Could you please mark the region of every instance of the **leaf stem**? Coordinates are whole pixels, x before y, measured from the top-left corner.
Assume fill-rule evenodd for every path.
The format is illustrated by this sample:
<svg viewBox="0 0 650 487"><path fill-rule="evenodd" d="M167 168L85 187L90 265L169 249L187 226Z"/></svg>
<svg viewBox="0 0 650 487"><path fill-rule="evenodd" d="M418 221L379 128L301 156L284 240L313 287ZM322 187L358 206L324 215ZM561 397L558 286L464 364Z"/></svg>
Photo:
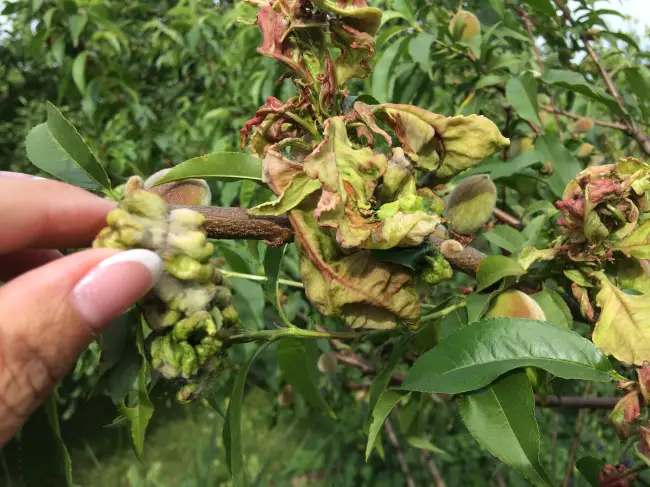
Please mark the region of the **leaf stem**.
<svg viewBox="0 0 650 487"><path fill-rule="evenodd" d="M421 322L429 321L446 316L455 310L466 306L466 301L461 301L461 302L454 304L435 312L425 315L421 316Z"/></svg>
<svg viewBox="0 0 650 487"><path fill-rule="evenodd" d="M308 330L297 328L283 328L278 330L266 330L243 333L228 337L226 341L230 343L246 343L258 341L267 341L271 342L282 338L289 337L303 339L327 339L350 340L358 340L364 336L364 332L329 332Z"/></svg>
<svg viewBox="0 0 650 487"><path fill-rule="evenodd" d="M242 273L220 269L220 272L226 277L236 277L250 280L254 281L265 282L269 280L266 276L249 274ZM300 288L304 288L304 284L300 282L284 279L278 279L278 283L292 287Z"/></svg>
<svg viewBox="0 0 650 487"><path fill-rule="evenodd" d="M308 121L296 114L288 111L283 113L283 115L289 118L300 125L304 128L318 141L322 140L321 136L314 125L309 123Z"/></svg>

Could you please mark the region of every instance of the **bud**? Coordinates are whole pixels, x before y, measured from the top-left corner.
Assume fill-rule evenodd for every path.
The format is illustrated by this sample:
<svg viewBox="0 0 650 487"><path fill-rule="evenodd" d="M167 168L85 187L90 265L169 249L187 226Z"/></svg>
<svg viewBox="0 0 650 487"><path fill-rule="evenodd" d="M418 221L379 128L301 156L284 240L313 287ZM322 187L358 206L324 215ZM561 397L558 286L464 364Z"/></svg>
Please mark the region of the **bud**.
<svg viewBox="0 0 650 487"><path fill-rule="evenodd" d="M641 367L637 368L636 370L640 387L640 391L643 397L645 404L650 404L650 361L644 361Z"/></svg>
<svg viewBox="0 0 650 487"><path fill-rule="evenodd" d="M554 166L552 161L544 161L539 171L541 174L551 176L554 172Z"/></svg>
<svg viewBox="0 0 650 487"><path fill-rule="evenodd" d="M640 416L640 410L639 393L636 391L632 391L625 395L616 405L608 418L614 427L618 436L622 440L627 439L630 435L630 424Z"/></svg>
<svg viewBox="0 0 650 487"><path fill-rule="evenodd" d="M293 402L294 394L294 390L292 386L287 383L283 388L278 395L277 400L279 407L289 407Z"/></svg>
<svg viewBox="0 0 650 487"><path fill-rule="evenodd" d="M323 373L331 373L335 372L338 361L335 354L333 352L329 352L326 354L321 354L318 360L318 370Z"/></svg>
<svg viewBox="0 0 650 487"><path fill-rule="evenodd" d="M452 191L447 202L446 214L448 221L448 229L461 235L473 235L481 229L485 223L489 220L496 205L497 197L497 191L495 186L488 175L475 175L462 180Z"/></svg>
<svg viewBox="0 0 650 487"><path fill-rule="evenodd" d="M573 132L576 133L585 133L590 131L593 127L593 121L590 119L584 118L580 118L575 124L573 128Z"/></svg>
<svg viewBox="0 0 650 487"><path fill-rule="evenodd" d="M443 256L449 259L452 259L457 257L461 254L464 249L463 245L456 240L450 239L445 241L440 245L440 250Z"/></svg>
<svg viewBox="0 0 650 487"><path fill-rule="evenodd" d="M453 38L458 41L467 42L474 38L480 33L481 27L480 22L476 16L472 13L464 10L459 10L452 18L449 25L449 31Z"/></svg>
<svg viewBox="0 0 650 487"><path fill-rule="evenodd" d="M627 475L627 469L625 466L621 465L606 464L598 474L598 480L601 486L612 487L631 487L633 481L635 481L637 477L634 475Z"/></svg>
<svg viewBox="0 0 650 487"><path fill-rule="evenodd" d="M583 143L580 147L576 155L580 158L584 158L589 157L592 153L594 149L594 145L587 143Z"/></svg>

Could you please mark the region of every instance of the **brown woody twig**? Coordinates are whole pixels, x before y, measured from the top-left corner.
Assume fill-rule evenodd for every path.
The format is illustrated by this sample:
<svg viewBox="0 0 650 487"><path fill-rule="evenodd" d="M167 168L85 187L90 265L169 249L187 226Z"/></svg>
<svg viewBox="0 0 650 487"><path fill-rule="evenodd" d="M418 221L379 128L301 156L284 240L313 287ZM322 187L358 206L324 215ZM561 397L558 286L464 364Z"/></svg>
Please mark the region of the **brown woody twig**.
<svg viewBox="0 0 650 487"><path fill-rule="evenodd" d="M421 454L429 471L434 479L436 483L436 487L446 487L446 484L438 468L432 455L426 450L422 450Z"/></svg>
<svg viewBox="0 0 650 487"><path fill-rule="evenodd" d="M499 220L504 223L516 229L521 229L523 226L521 221L515 217L502 210L496 207L493 211L493 215Z"/></svg>
<svg viewBox="0 0 650 487"><path fill-rule="evenodd" d="M283 216L273 217L258 217L249 215L246 209L236 208L197 206L191 206L190 208L203 214L206 218L206 228L208 237L215 239L232 239L263 240L274 246L289 242L293 239L294 233L288 218ZM470 275L474 276L478 268L478 264L487 256L472 247L466 247L458 255L447 258L452 268ZM430 242L439 247L446 240L441 238L432 238Z"/></svg>
<svg viewBox="0 0 650 487"><path fill-rule="evenodd" d="M543 74L545 69L544 64L542 60L540 52L536 44L532 28L532 23L530 17L526 11L523 7L519 9L520 14L522 17L527 31L540 69L540 73ZM559 117L557 113L553 112L557 124L559 129L561 128ZM552 96L550 96L551 103L553 108L557 108L556 102ZM564 141L564 135L562 131L563 130L559 130L560 141Z"/></svg>
<svg viewBox="0 0 650 487"><path fill-rule="evenodd" d="M626 125L618 123L601 120L593 119L574 113L542 104L540 108L545 111L565 116L569 118L577 120L584 119L590 120L594 125L599 125L605 127L627 132L628 128Z"/></svg>
<svg viewBox="0 0 650 487"><path fill-rule="evenodd" d="M586 411L585 409L581 409L578 414L574 430L574 433L566 468L564 480L561 487L568 487L570 483L573 472L576 454L583 422ZM591 387L591 382L587 382L585 386L583 397L588 397Z"/></svg>
<svg viewBox="0 0 650 487"><path fill-rule="evenodd" d="M384 428L389 438L389 440L396 452L396 456L401 469L406 481L408 487L416 487L415 483L405 458L398 440L395 434L390 418L386 418L384 424Z"/></svg>

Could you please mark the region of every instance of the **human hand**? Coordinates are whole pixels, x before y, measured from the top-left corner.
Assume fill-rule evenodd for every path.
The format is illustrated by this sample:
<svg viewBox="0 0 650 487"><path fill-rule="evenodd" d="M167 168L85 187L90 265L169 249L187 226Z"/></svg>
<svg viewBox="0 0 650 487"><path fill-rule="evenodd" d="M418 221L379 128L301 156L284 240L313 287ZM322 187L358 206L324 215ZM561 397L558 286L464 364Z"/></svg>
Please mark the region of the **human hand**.
<svg viewBox="0 0 650 487"><path fill-rule="evenodd" d="M69 185L20 174L0 172L0 280L6 283L0 287L0 447L12 437L57 383L73 365L77 357L101 330L147 292L162 273L162 260L149 250L133 250L122 252L112 249L92 249L64 256L56 248L82 248L88 246L106 222L106 215L116 204Z"/></svg>

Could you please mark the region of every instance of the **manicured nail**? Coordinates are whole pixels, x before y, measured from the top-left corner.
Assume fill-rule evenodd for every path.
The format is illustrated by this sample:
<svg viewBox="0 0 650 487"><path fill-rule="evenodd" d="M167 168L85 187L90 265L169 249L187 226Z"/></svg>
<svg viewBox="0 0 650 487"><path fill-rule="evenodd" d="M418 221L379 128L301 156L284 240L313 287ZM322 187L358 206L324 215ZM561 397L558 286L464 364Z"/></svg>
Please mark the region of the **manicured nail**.
<svg viewBox="0 0 650 487"><path fill-rule="evenodd" d="M140 249L136 249L119 253L103 261L85 275L74 288L72 293L73 305L83 320L94 330L98 331L140 299L157 281L163 272L163 263L159 256L152 251Z"/></svg>

